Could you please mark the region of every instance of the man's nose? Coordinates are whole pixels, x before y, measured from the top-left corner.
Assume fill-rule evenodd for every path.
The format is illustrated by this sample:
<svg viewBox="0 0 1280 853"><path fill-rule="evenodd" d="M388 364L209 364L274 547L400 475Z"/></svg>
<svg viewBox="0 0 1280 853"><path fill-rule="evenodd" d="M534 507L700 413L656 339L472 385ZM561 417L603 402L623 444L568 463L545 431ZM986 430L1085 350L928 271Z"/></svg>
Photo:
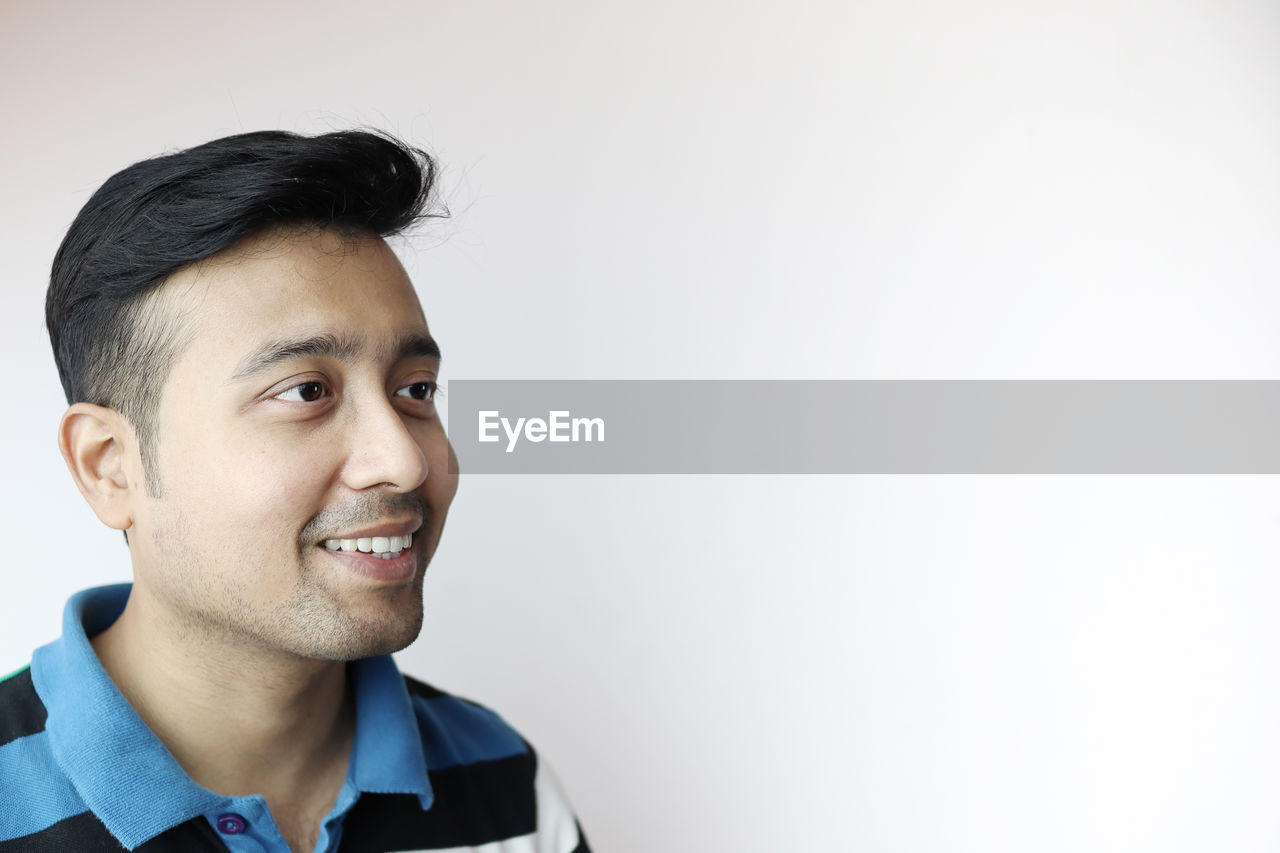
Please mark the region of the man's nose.
<svg viewBox="0 0 1280 853"><path fill-rule="evenodd" d="M398 492L410 492L422 485L428 474L427 460L422 448L406 421L406 417L396 410L393 404L385 399L366 400L356 407L350 422L349 449L344 476L347 486L355 490L384 486Z"/></svg>

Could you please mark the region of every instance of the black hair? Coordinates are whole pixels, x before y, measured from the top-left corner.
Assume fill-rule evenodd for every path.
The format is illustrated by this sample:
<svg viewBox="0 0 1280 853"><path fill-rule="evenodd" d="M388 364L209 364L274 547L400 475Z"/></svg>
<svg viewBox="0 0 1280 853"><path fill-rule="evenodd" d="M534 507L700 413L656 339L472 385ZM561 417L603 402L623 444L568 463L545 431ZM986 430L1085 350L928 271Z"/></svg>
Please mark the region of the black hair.
<svg viewBox="0 0 1280 853"><path fill-rule="evenodd" d="M436 162L426 153L379 131L349 130L308 137L284 131L262 131L231 136L133 164L105 181L77 215L55 255L46 301L46 322L67 403L88 402L118 410L136 430L149 490L160 490L153 463L155 404L179 348L174 324L149 311L145 302L169 276L187 266L222 252L248 237L279 226L330 227L385 237L402 233L423 218L448 214L435 211Z"/></svg>

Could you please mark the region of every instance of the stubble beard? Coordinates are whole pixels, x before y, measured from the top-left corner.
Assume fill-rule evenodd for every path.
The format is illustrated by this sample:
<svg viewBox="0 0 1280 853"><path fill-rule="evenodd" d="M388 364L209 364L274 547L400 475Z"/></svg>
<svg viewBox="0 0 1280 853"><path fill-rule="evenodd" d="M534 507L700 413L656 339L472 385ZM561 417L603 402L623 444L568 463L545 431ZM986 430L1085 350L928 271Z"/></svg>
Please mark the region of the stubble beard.
<svg viewBox="0 0 1280 853"><path fill-rule="evenodd" d="M411 501L422 510L424 522L414 544L416 568L412 584L358 590L334 582L334 568L322 564L327 558L306 535L323 516L317 516L300 537L296 553L297 578L289 592L276 602L265 601L245 579L280 573L281 565L241 566L229 574L217 569L217 557L188 548L190 526L179 514L155 538L165 597L180 641L193 648L248 647L260 654L284 654L311 660L346 661L397 652L411 644L420 633L424 619L423 592L425 570L433 547L430 514L422 501L413 495Z"/></svg>
<svg viewBox="0 0 1280 853"><path fill-rule="evenodd" d="M420 633L424 620L423 589L425 559L420 559L411 585L370 591L367 595L379 603L367 613L356 612L349 603L344 603L338 591L319 580L327 572L305 557L302 561L303 570L288 599L278 608L274 634L280 637L294 637L297 641L290 650L296 655L310 659L347 661L399 651L411 644Z"/></svg>

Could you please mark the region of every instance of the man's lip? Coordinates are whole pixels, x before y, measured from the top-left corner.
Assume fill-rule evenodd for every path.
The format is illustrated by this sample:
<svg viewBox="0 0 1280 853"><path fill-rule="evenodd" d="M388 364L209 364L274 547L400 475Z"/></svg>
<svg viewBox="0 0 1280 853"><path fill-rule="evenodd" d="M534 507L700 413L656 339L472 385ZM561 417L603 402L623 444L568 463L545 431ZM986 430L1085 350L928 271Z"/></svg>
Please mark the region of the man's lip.
<svg viewBox="0 0 1280 853"><path fill-rule="evenodd" d="M325 537L320 544L328 540L369 538L378 537L403 536L416 533L423 525L422 519L415 518L405 521L384 523L376 526L366 528L353 532L337 534Z"/></svg>

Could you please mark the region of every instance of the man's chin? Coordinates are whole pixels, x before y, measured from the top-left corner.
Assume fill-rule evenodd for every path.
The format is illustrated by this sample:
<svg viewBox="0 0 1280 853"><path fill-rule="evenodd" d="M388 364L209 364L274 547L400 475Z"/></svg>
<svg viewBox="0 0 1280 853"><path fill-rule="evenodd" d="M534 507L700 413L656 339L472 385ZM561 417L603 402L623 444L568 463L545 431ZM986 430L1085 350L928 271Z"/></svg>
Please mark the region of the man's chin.
<svg viewBox="0 0 1280 853"><path fill-rule="evenodd" d="M420 634L423 622L422 612L420 608L415 617L392 624L386 621L380 621L372 624L358 623L351 625L339 635L326 638L325 645L329 646L327 659L347 661L389 654L400 651L412 644Z"/></svg>
<svg viewBox="0 0 1280 853"><path fill-rule="evenodd" d="M405 590L406 595L394 602L382 601L372 605L360 606L352 602L340 603L330 600L321 605L315 599L302 606L289 608L289 620L293 622L294 652L302 657L320 660L347 661L388 654L402 650L414 642L421 631L424 617L420 590Z"/></svg>

